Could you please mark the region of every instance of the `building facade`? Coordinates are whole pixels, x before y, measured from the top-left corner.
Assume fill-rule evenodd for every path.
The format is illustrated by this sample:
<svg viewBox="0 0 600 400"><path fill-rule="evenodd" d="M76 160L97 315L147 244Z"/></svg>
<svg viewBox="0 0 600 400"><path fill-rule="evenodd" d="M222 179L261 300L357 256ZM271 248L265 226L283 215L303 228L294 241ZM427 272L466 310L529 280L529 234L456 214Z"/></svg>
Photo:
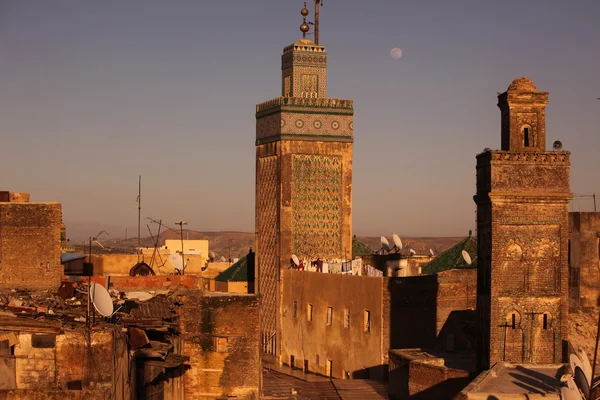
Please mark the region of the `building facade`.
<svg viewBox="0 0 600 400"><path fill-rule="evenodd" d="M262 296L261 317L263 349L266 353L279 354L280 343L279 308L280 269L289 267L293 253L301 258L350 259L352 251L352 191L353 101L334 99L326 97L327 82L326 78L327 54L324 47L303 38L284 49L282 57L282 96L256 106L256 227L257 287Z"/></svg>
<svg viewBox="0 0 600 400"><path fill-rule="evenodd" d="M568 296L568 205L572 196L570 192L570 152L545 150L545 108L548 102L548 93L538 91L530 78L518 78L511 83L507 91L498 95L498 105L502 114L501 150L486 150L477 156L477 192L474 198L477 205L478 242L477 323L477 364L479 370L487 369L499 361L545 363L560 362L563 342L567 335Z"/></svg>
<svg viewBox="0 0 600 400"><path fill-rule="evenodd" d="M60 203L45 203L29 202L29 193L0 192L0 216L0 288L47 290L56 290L60 285L64 269L61 263L61 229L62 211Z"/></svg>
<svg viewBox="0 0 600 400"><path fill-rule="evenodd" d="M569 212L569 270L570 304L571 308L584 307L596 307L599 291L598 283L600 278L599 266L600 268L600 213L596 212Z"/></svg>

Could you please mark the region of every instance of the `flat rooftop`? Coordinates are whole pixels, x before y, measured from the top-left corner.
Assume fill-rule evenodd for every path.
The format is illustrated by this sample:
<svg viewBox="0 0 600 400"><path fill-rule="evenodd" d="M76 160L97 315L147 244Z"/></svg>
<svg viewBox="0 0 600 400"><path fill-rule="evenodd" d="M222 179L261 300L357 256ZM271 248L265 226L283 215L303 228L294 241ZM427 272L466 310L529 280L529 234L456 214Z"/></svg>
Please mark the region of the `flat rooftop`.
<svg viewBox="0 0 600 400"><path fill-rule="evenodd" d="M465 399L487 399L491 396L499 397L500 394L502 399L521 398L526 394L528 398L541 396L545 399L561 399L560 390L561 386L560 377L564 372L566 368L564 364L518 364L499 362L489 370L482 373L462 391L458 398Z"/></svg>

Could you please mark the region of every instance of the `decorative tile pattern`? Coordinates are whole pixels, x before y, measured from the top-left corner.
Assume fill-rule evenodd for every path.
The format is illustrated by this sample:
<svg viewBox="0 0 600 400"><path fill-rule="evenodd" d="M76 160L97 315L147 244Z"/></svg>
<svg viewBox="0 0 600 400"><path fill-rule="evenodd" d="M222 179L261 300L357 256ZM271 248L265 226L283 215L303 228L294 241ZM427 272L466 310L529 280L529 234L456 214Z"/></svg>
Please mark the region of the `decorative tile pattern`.
<svg viewBox="0 0 600 400"><path fill-rule="evenodd" d="M266 343L263 343L263 349L269 350L269 341L276 331L277 300L278 282L278 267L276 250L277 246L278 200L278 175L277 171L278 165L277 155L258 159L258 194L257 203L258 245L257 249L258 261L259 292L262 296L262 305L260 309L260 316L263 333Z"/></svg>
<svg viewBox="0 0 600 400"><path fill-rule="evenodd" d="M261 139L275 136L281 134L293 134L317 136L323 135L349 137L353 137L353 115L308 114L304 113L285 112L280 114L274 114L263 117L256 120L256 138Z"/></svg>
<svg viewBox="0 0 600 400"><path fill-rule="evenodd" d="M341 243L342 162L341 157L334 156L294 154L292 160L292 248L294 253L301 257L321 257L325 259L339 258L342 254Z"/></svg>

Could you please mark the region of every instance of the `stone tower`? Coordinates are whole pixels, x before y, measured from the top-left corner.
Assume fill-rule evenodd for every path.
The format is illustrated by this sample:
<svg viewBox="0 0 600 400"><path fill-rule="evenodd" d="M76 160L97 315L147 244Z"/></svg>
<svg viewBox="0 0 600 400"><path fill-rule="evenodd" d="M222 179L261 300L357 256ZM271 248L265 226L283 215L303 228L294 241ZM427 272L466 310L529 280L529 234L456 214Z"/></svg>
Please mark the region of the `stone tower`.
<svg viewBox="0 0 600 400"><path fill-rule="evenodd" d="M282 96L256 106L256 259L258 292L262 295L261 322L263 351L272 354L279 354L280 331L279 326L279 277L281 268L289 268L292 254L296 254L300 259L350 259L352 248L351 209L353 125L353 101L326 98L327 82L326 78L327 54L324 47L306 39L302 39L283 49L282 62Z"/></svg>
<svg viewBox="0 0 600 400"><path fill-rule="evenodd" d="M511 83L507 91L498 95L498 106L502 114L501 150L486 150L477 156L477 192L474 198L477 205L478 244L477 319L477 370L487 369L499 361L543 363L561 362L562 340L567 338L568 288L568 205L572 196L570 192L570 152L545 150L545 108L548 102L548 92L540 92L529 78L518 78Z"/></svg>

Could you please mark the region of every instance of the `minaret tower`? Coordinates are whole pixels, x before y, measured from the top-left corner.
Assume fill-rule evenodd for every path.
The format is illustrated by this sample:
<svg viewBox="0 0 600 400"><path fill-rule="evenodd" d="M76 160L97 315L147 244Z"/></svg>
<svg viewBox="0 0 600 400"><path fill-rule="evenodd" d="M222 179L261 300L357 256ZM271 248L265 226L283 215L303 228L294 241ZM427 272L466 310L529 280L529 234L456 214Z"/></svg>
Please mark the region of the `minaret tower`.
<svg viewBox="0 0 600 400"><path fill-rule="evenodd" d="M558 142L554 151L546 151L545 109L548 102L548 93L538 91L531 79L523 77L513 81L505 92L498 95L498 106L501 111L501 150L486 150L477 156L477 192L474 198L477 205L478 244L477 319L477 370L488 369L498 361L540 363L556 363L562 360L562 343L567 337L568 301L568 205L572 196L570 192L570 152L561 151L561 146Z"/></svg>
<svg viewBox="0 0 600 400"><path fill-rule="evenodd" d="M261 318L263 352L279 355L280 329L279 273L281 268L289 268L291 255L295 254L301 259L350 259L352 247L352 190L353 101L326 98L327 82L326 74L327 54L324 47L306 39L309 27L305 19L309 13L305 6L302 12L304 21L300 27L303 38L284 48L282 58L282 96L256 106L256 259L258 292L262 295ZM318 11L319 0L314 5Z"/></svg>

